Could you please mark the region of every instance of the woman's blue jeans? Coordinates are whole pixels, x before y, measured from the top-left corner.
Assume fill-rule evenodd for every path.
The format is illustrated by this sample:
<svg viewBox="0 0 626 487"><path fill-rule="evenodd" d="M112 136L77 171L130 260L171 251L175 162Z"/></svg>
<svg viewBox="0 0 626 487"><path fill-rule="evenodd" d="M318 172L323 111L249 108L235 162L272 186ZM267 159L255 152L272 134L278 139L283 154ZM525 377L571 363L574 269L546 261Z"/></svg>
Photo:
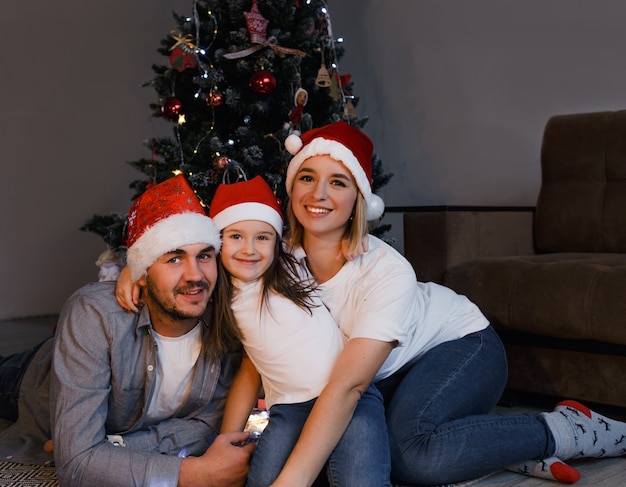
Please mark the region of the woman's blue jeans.
<svg viewBox="0 0 626 487"><path fill-rule="evenodd" d="M476 478L525 460L549 458L555 450L554 441L544 422L539 416L530 414L510 415L489 414L501 396L507 379L506 353L500 340L492 327L437 346L392 376L377 383L385 399L393 478L406 484L438 485Z"/></svg>
<svg viewBox="0 0 626 487"><path fill-rule="evenodd" d="M382 396L375 387L370 386L360 399L348 427L326 464L326 474L330 487L383 487L390 486L390 456ZM253 456L247 482L247 487L266 487L272 483L280 472L298 439L315 401L315 399L304 403L274 405L270 410L270 420L261 437Z"/></svg>

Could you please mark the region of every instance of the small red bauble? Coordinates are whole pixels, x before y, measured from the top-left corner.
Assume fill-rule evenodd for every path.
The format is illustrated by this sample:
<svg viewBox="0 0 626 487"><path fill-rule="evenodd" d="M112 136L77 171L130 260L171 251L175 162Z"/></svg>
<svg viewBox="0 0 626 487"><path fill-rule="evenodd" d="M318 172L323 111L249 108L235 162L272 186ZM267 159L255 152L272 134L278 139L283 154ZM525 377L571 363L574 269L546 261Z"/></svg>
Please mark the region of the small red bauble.
<svg viewBox="0 0 626 487"><path fill-rule="evenodd" d="M211 90L205 101L208 106L214 107L219 106L224 104L224 99L223 95L221 91L216 89L212 89L214 90Z"/></svg>
<svg viewBox="0 0 626 487"><path fill-rule="evenodd" d="M258 94L271 94L276 87L276 78L270 71L266 70L261 70L254 73L251 77L249 84L250 89L254 92Z"/></svg>
<svg viewBox="0 0 626 487"><path fill-rule="evenodd" d="M178 121L179 116L182 112L182 104L180 100L174 97L169 97L171 98L166 99L164 103L161 108L164 117L170 121Z"/></svg>

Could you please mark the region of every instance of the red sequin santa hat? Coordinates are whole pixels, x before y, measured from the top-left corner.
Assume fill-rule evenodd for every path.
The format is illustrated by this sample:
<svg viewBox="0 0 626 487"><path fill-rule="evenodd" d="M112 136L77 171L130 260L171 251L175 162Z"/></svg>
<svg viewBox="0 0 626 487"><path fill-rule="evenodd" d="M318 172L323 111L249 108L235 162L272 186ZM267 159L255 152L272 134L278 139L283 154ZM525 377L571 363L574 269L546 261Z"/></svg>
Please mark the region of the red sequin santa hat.
<svg viewBox="0 0 626 487"><path fill-rule="evenodd" d="M219 252L221 244L220 234L212 220L207 216L204 208L185 178L180 174L149 188L135 200L129 212L126 238L127 252L127 265L130 270L132 280L137 280L143 276L148 268L162 255L186 245L202 243L214 247L216 252Z"/></svg>
<svg viewBox="0 0 626 487"><path fill-rule="evenodd" d="M257 176L250 180L238 182L231 184L224 183L219 185L211 202L209 214L215 224L220 231L230 225L241 221L250 220L262 221L271 225L281 237L283 228L283 218L278 201L270 187L261 176Z"/></svg>
<svg viewBox="0 0 626 487"><path fill-rule="evenodd" d="M365 133L343 121L339 121L305 132L301 137L294 133L288 136L285 142L286 149L294 156L289 163L286 178L286 189L289 196L291 194L294 178L300 167L305 160L316 155L328 155L334 159L343 163L352 174L360 191L365 199L367 207L367 221L377 220L384 213L384 201L374 193L371 192L373 144Z"/></svg>

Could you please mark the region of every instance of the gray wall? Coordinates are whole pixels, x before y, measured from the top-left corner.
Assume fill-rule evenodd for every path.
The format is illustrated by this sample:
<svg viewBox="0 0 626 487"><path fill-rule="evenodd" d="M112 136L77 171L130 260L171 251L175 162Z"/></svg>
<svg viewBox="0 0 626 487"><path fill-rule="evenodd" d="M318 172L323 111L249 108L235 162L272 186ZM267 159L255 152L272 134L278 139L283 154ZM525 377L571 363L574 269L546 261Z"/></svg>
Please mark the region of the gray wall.
<svg viewBox="0 0 626 487"><path fill-rule="evenodd" d="M71 292L88 281L97 280L95 261L106 246L97 235L77 230L91 214L128 210L132 193L127 185L140 174L124 162L148 155L141 142L161 129L161 121L152 120L148 104L154 100L154 91L140 86L152 78L151 64L162 59L156 51L161 38L168 34L173 25L172 11L190 12L191 1L147 0L92 2L34 0L29 2L3 1L0 7L0 27L4 41L0 54L0 159L1 163L0 184L0 319L57 313Z"/></svg>
<svg viewBox="0 0 626 487"><path fill-rule="evenodd" d="M544 123L554 114L626 108L626 63L624 59L626 3L607 0L471 0L343 0L329 3L335 36L345 37L346 54L340 66L342 73L351 73L360 102L358 112L371 118L365 130L375 141L376 150L395 177L382 192L388 206L439 205L533 205L540 185L539 152ZM140 85L152 77L150 63L163 61L156 52L160 39L172 29L171 11L189 13L192 0L150 0L90 2L34 0L30 2L4 2L0 8L0 27L6 41L0 53L0 85L2 89L0 201L3 209L0 245L0 319L56 313L73 289L98 277L94 262L105 246L98 236L77 230L90 214L127 210L130 204L129 182L139 175L123 162L147 155L141 141L169 127L164 122L151 119L148 106L155 92ZM398 215L390 215L393 237L402 239Z"/></svg>

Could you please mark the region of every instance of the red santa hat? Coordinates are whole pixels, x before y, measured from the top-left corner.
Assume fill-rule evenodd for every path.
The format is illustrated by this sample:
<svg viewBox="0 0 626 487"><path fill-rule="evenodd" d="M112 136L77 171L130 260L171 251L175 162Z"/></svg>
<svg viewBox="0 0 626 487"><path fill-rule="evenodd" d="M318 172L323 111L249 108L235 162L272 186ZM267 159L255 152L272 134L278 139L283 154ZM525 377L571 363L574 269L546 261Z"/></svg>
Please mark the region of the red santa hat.
<svg viewBox="0 0 626 487"><path fill-rule="evenodd" d="M127 252L127 263L133 280L137 280L143 276L148 268L162 255L186 245L202 243L213 246L218 253L221 245L220 234L212 220L207 216L204 208L185 178L180 174L149 188L135 200L129 212L126 238Z"/></svg>
<svg viewBox="0 0 626 487"><path fill-rule="evenodd" d="M295 133L288 136L285 142L286 149L294 156L289 163L286 178L286 189L289 196L291 194L294 178L303 162L309 158L318 155L328 155L334 159L343 163L353 176L360 191L365 199L367 207L367 221L377 220L384 213L384 203L382 199L372 192L371 184L372 180L372 167L373 145L370 139L365 133L343 121L340 121L310 130L299 136Z"/></svg>
<svg viewBox="0 0 626 487"><path fill-rule="evenodd" d="M231 224L246 220L256 220L265 222L271 225L281 237L283 228L283 218L278 201L270 187L261 176L257 176L250 180L229 184L224 183L219 185L211 202L209 215L220 231Z"/></svg>

